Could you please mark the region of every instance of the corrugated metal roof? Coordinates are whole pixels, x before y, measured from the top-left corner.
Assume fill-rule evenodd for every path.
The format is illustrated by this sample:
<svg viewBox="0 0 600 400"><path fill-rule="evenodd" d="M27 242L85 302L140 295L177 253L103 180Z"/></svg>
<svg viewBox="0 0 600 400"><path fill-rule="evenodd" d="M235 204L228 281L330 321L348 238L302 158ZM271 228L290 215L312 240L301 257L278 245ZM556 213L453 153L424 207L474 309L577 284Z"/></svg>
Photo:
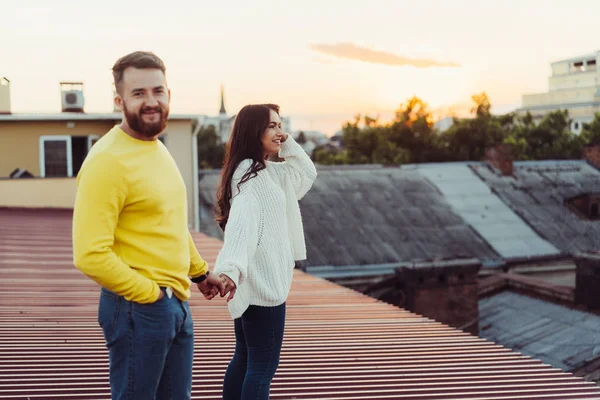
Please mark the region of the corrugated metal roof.
<svg viewBox="0 0 600 400"><path fill-rule="evenodd" d="M508 259L556 255L560 253L553 245L542 238L532 229L499 198L494 194L486 184L479 179L467 165L441 165L437 167L430 166L418 170L426 177L440 190L456 212L476 230L503 258Z"/></svg>
<svg viewBox="0 0 600 400"><path fill-rule="evenodd" d="M600 388L535 360L428 319L391 306L321 279L296 271L290 297L281 363L272 386L271 399L319 399L324 400L403 399L600 399ZM0 293L0 399L109 399L107 354L97 319L98 287L72 266L71 249L70 212L0 210L0 280L3 284ZM195 321L196 353L194 362L193 399L219 399L223 375L234 348L233 325L222 299L205 301L197 292L190 302ZM193 234L201 252L210 262L214 261L221 243L201 234Z"/></svg>

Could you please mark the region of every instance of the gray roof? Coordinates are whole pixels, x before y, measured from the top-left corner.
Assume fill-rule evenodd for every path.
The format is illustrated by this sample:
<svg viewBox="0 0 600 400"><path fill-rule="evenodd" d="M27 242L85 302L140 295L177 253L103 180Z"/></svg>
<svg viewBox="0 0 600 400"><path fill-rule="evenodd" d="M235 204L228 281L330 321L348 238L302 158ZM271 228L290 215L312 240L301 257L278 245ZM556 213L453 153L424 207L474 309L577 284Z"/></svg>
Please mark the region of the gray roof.
<svg viewBox="0 0 600 400"><path fill-rule="evenodd" d="M555 367L568 371L572 371L600 357L600 316L573 309L509 291L505 291L491 297L480 300L479 304L480 320L480 337L490 340L524 354L541 360Z"/></svg>
<svg viewBox="0 0 600 400"><path fill-rule="evenodd" d="M582 220L564 205L565 200L586 193L600 192L600 172L586 162L576 160L574 161L556 161L516 162L514 168L514 174L516 178L500 176L484 164L471 167L491 189L538 233L563 252L570 254L600 249L600 224L596 221Z"/></svg>
<svg viewBox="0 0 600 400"><path fill-rule="evenodd" d="M354 167L319 168L319 175L312 188L300 202L303 217L308 257L302 266L373 266L394 263L444 259L473 258L484 260L500 258L496 252L469 227L452 209L442 194L416 169L384 168L374 166ZM205 213L200 230L216 237L211 210L215 200L214 193L219 180L218 171L202 171L199 184L201 200Z"/></svg>
<svg viewBox="0 0 600 400"><path fill-rule="evenodd" d="M457 164L439 165L429 165L425 164L418 169L424 175L438 188L455 212L459 215L468 223L505 259L512 259L533 258L543 256L553 256L559 254L559 250L542 238L513 211L502 202L478 176L474 174L472 168L486 164L471 164L471 166Z"/></svg>

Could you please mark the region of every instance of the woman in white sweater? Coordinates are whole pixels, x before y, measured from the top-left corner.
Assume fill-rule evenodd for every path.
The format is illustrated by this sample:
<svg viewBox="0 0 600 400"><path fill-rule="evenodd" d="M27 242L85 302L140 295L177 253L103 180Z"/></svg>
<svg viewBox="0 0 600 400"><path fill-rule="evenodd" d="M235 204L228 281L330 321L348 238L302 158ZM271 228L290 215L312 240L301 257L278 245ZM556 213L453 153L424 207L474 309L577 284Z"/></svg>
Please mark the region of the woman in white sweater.
<svg viewBox="0 0 600 400"><path fill-rule="evenodd" d="M217 195L217 220L224 232L224 244L217 258L214 270L221 278L229 292L228 305L234 324L236 339L235 352L224 377L223 399L263 400L269 398L270 384L278 366L285 324L285 304L291 286L295 261L307 258L303 228L298 202L311 187L317 175L316 168L301 146L282 130L278 106L272 104L247 105L237 114L222 170L221 182ZM267 159L275 154L282 158L284 162L272 162Z"/></svg>

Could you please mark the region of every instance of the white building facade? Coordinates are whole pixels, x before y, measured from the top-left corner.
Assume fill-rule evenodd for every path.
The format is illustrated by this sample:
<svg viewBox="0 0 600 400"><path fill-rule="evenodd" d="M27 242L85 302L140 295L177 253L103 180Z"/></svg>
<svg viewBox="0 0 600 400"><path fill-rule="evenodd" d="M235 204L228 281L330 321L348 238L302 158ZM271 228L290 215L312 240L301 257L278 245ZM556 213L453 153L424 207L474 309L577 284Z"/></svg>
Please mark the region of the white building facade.
<svg viewBox="0 0 600 400"><path fill-rule="evenodd" d="M531 94L523 94L522 99L522 107L518 110L520 114L531 113L535 120L539 120L552 111L561 110L568 110L571 120L571 130L576 133L580 133L584 123L589 123L594 119L594 115L600 112L600 51L551 63L551 75L548 79L549 83L549 91L545 93Z"/></svg>

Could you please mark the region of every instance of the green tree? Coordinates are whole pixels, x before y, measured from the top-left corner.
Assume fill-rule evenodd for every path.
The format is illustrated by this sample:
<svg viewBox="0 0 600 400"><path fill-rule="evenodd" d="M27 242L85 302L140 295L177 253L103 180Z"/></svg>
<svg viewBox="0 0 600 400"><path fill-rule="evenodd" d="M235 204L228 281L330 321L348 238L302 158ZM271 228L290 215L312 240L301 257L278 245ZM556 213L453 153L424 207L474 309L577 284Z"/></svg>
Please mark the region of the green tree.
<svg viewBox="0 0 600 400"><path fill-rule="evenodd" d="M481 92L483 93L476 94L472 96L472 100L476 105L471 109L472 114L473 112L477 118L491 118L491 104L488 96L486 92Z"/></svg>
<svg viewBox="0 0 600 400"><path fill-rule="evenodd" d="M501 118L494 117L491 113L491 104L487 94L485 92L471 96L474 104L471 110L475 115L472 119L454 119L454 124L444 133L440 139L439 146L444 149L445 154L448 160L463 161L477 161L483 158L487 149L503 142L505 138L508 134L507 129L512 123L512 119L510 116Z"/></svg>
<svg viewBox="0 0 600 400"><path fill-rule="evenodd" d="M596 113L593 121L589 124L585 123L582 130L581 135L583 141L587 144L600 144L600 113Z"/></svg>
<svg viewBox="0 0 600 400"><path fill-rule="evenodd" d="M216 128L212 125L201 127L198 134L198 160L200 169L221 168L223 162L225 151L225 145L221 143L219 136L217 135Z"/></svg>
<svg viewBox="0 0 600 400"><path fill-rule="evenodd" d="M389 140L399 149L405 149L404 154L405 162L413 162L417 163L431 161L436 145L436 133L433 128L433 118L427 104L416 96L414 96L405 103L400 106L396 112L396 116L389 127Z"/></svg>
<svg viewBox="0 0 600 400"><path fill-rule="evenodd" d="M585 142L584 135L579 136L570 131L570 126L571 122L567 110L558 110L547 114L537 125L530 113L516 118L516 122L514 128L505 140L506 143L512 144L515 149L515 158L523 160L535 160L579 158L583 150L583 146Z"/></svg>

